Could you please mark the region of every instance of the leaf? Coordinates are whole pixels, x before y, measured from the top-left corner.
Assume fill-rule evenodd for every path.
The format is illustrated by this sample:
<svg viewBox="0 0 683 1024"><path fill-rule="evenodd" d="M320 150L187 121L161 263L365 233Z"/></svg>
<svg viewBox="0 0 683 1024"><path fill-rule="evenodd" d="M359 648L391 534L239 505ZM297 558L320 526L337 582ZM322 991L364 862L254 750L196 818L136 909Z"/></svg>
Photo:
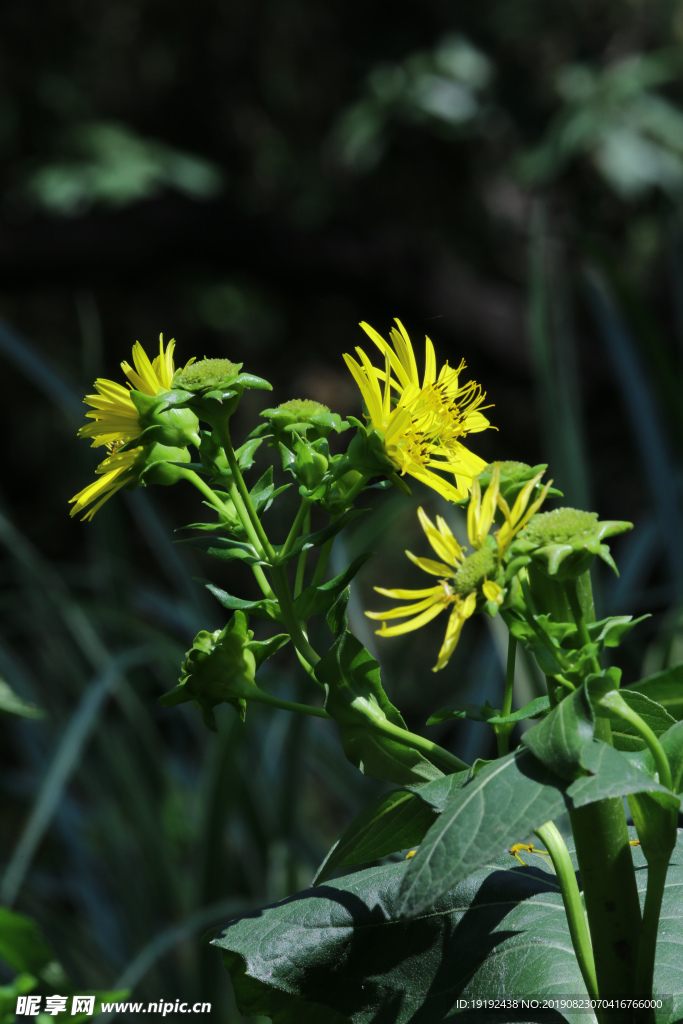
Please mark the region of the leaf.
<svg viewBox="0 0 683 1024"><path fill-rule="evenodd" d="M586 742L592 739L594 730L594 717L589 698L583 686L562 701L537 725L524 734L522 742L542 763L551 768L557 775L570 780L582 773L581 754Z"/></svg>
<svg viewBox="0 0 683 1024"><path fill-rule="evenodd" d="M287 1005L290 995L335 1009L354 1024L414 1024L439 1024L445 1020L484 1021L481 1010L476 1018L464 1013L454 1018L458 999L554 996L586 994L570 941L561 899L552 869L538 856L538 867L522 868L508 856L478 870L468 881L439 900L434 908L417 920L397 922L397 898L407 867L406 862L367 869L315 888L229 924L212 943L225 951L224 962L231 973L240 1012L253 1014L268 1012L275 1024L294 1022ZM591 1016L574 1017L576 1023L589 1024Z"/></svg>
<svg viewBox="0 0 683 1024"><path fill-rule="evenodd" d="M441 815L430 829L411 863L401 889L398 912L401 917L417 916L444 893L512 844L522 839L540 825L566 810L565 784L527 750L519 750L486 766L449 801Z"/></svg>
<svg viewBox="0 0 683 1024"><path fill-rule="evenodd" d="M299 537L285 557L276 558L275 564L283 564L297 557L303 552L321 546L347 526L352 520L366 511L362 509L351 509L331 522L322 530ZM276 551L279 555L280 549L276 547Z"/></svg>
<svg viewBox="0 0 683 1024"><path fill-rule="evenodd" d="M29 917L12 911L5 907L0 907L0 960L17 972L26 972L33 975L39 974L46 967L55 961L55 954L43 936L39 926Z"/></svg>
<svg viewBox="0 0 683 1024"><path fill-rule="evenodd" d="M381 797L363 811L347 828L325 858L313 881L314 886L319 884L331 875L337 868L371 861L419 844L450 796L464 785L470 773L464 770L423 785L410 786L411 791L401 790L392 792Z"/></svg>
<svg viewBox="0 0 683 1024"><path fill-rule="evenodd" d="M278 602L265 598L255 601L244 600L233 596L210 582L204 582L204 587L228 610L241 610L253 615L272 621L280 621L279 615L280 611Z"/></svg>
<svg viewBox="0 0 683 1024"><path fill-rule="evenodd" d="M315 587L309 586L299 595L294 604L296 614L299 619L307 620L314 615L328 612L336 600L340 592L346 588L366 561L372 556L372 552L365 552L357 557L342 573L327 582Z"/></svg>
<svg viewBox="0 0 683 1024"><path fill-rule="evenodd" d="M400 714L388 699L381 685L379 665L358 640L347 630L339 636L328 653L316 666L315 674L326 690L325 708L337 722L343 748L347 758L364 773L398 784L429 780L440 777L443 773L419 753L381 730L385 722L405 730L405 724Z"/></svg>
<svg viewBox="0 0 683 1024"><path fill-rule="evenodd" d="M274 499L280 494L289 488L292 484L286 484L281 486L276 489L273 484L273 467L269 466L256 483L250 492L250 498L256 512L259 516L269 509Z"/></svg>
<svg viewBox="0 0 683 1024"><path fill-rule="evenodd" d="M264 439L260 437L256 437L248 440L234 452L240 469L245 470L250 469L254 462L254 457L257 450L260 446Z"/></svg>
<svg viewBox="0 0 683 1024"><path fill-rule="evenodd" d="M350 596L350 587L342 590L331 607L326 616L326 621L329 628L335 638L345 631L348 625L346 611Z"/></svg>
<svg viewBox="0 0 683 1024"><path fill-rule="evenodd" d="M416 920L397 921L402 884L413 863L405 862L367 869L304 892L230 923L212 943L222 950L234 984L239 1010L245 1014L267 1013L276 1024L337 1024L345 1019L355 1024L441 1024L447 1021L480 1024L515 1020L529 1022L550 1019L533 1012L505 1011L487 1016L484 1011L458 1008L457 999L552 998L586 996L572 947L555 875L546 857L526 855L527 867L520 866L507 854L481 867ZM665 884L655 975L655 994L664 1004L655 1014L656 1024L678 1024L683 1017L680 950L683 946L683 837L679 835ZM645 897L648 868L641 849L632 850L641 907ZM595 1018L583 1010L554 1011L553 1020L589 1024ZM572 839L567 844L576 868Z"/></svg>
<svg viewBox="0 0 683 1024"><path fill-rule="evenodd" d="M683 720L683 664L679 664L652 675L626 688L623 692L636 691L644 694L661 705L678 721Z"/></svg>
<svg viewBox="0 0 683 1024"><path fill-rule="evenodd" d="M675 719L668 713L664 707L640 692L621 688L618 693L631 709L637 713L652 730L656 736L660 736L675 724ZM611 729L614 746L617 750L635 751L646 749L646 743L640 734L631 723L620 718L610 716Z"/></svg>
<svg viewBox="0 0 683 1024"><path fill-rule="evenodd" d="M45 717L46 712L41 708L20 698L5 680L0 677L0 714L15 715L35 719Z"/></svg>
<svg viewBox="0 0 683 1024"><path fill-rule="evenodd" d="M220 536L216 537L200 536L201 537L185 538L177 542L199 548L212 556L225 561L240 559L250 565L267 565L258 555L254 547L247 543Z"/></svg>
<svg viewBox="0 0 683 1024"><path fill-rule="evenodd" d="M486 722L490 724L502 724L513 723L542 716L549 710L550 704L548 696L536 698L516 711L506 716L496 714L497 709L492 708L488 703L483 706L469 704L460 709L441 709L431 716L426 724L430 725L453 719L461 719L465 718L476 721Z"/></svg>
<svg viewBox="0 0 683 1024"><path fill-rule="evenodd" d="M581 753L581 765L592 774L578 779L568 787L567 794L575 809L605 798L627 796L634 793L656 792L672 806L676 805L677 798L648 774L636 767L628 758L608 744L598 740L587 741Z"/></svg>

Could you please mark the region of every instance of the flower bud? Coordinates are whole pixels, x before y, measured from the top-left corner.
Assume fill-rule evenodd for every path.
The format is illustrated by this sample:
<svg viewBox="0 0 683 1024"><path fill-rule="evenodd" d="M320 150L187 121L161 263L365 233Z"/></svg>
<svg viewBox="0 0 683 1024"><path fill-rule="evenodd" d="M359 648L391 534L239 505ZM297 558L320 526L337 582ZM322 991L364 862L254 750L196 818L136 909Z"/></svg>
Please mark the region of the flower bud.
<svg viewBox="0 0 683 1024"><path fill-rule="evenodd" d="M549 512L537 513L517 536L512 546L513 555L524 555L531 558L542 570L559 581L576 579L590 568L595 557L599 557L617 573L617 569L607 544L602 543L603 539L632 529L632 524L620 521L609 521L599 522L597 514L571 508L560 508Z"/></svg>
<svg viewBox="0 0 683 1024"><path fill-rule="evenodd" d="M255 688L256 658L248 646L254 634L248 629L248 620L245 613L237 611L224 629L213 632L200 631L195 638L192 649L187 653L181 669L181 676L178 686L160 699L161 705L170 706L193 700L201 708L205 723L215 731L215 719L212 708L221 703L229 703L236 709L241 718L245 718L246 700L251 689Z"/></svg>

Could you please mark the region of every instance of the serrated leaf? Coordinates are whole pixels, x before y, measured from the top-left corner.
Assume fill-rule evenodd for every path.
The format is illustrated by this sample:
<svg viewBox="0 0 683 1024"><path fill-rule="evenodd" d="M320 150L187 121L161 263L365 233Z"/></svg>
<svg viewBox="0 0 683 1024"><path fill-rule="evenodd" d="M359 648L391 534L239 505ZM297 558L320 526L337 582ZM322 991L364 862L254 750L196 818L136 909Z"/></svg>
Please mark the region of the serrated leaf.
<svg viewBox="0 0 683 1024"><path fill-rule="evenodd" d="M292 484L285 484L275 489L273 483L273 467L269 466L250 491L250 498L257 514L261 515L270 508L274 499L280 494L289 488Z"/></svg>
<svg viewBox="0 0 683 1024"><path fill-rule="evenodd" d="M251 640L244 646L254 654L257 670L268 659L274 655L279 650L290 640L290 635L287 633L283 634L279 634L266 640L261 641Z"/></svg>
<svg viewBox="0 0 683 1024"><path fill-rule="evenodd" d="M251 468L254 462L254 457L256 452L262 443L264 438L257 437L248 439L243 445L236 449L234 453L239 466L242 470L247 470Z"/></svg>
<svg viewBox="0 0 683 1024"><path fill-rule="evenodd" d="M528 1022L546 1019L533 1014L521 1016L509 1011L487 1017L480 1011L458 1009L456 999L551 998L585 996L553 870L546 857L525 855L528 867L521 867L506 854L480 868L442 898L419 919L396 922L402 882L412 865L406 862L368 869L304 892L231 923L213 943L223 950L232 977L240 1010L246 1014L267 1013L276 1024L298 1024L288 1000L299 1000L302 1011L314 1004L321 1008L320 1017L300 1016L304 1024L328 1024L327 1012L342 1014L353 1024L409 1024L460 1021L464 1024L515 1020ZM678 1024L683 1017L680 954L683 943L683 838L679 835L664 889L654 993L664 1004L655 1014L656 1024ZM641 907L644 903L648 869L641 849L632 850ZM595 1024L592 1013L566 1010L554 1016L571 1024ZM572 839L567 844L576 868Z"/></svg>
<svg viewBox="0 0 683 1024"><path fill-rule="evenodd" d="M309 586L295 600L294 606L297 618L307 621L312 615L327 613L343 590L347 588L359 570L371 556L371 552L365 552L358 556L342 573L330 580L315 587Z"/></svg>
<svg viewBox="0 0 683 1024"><path fill-rule="evenodd" d="M627 691L636 691L644 694L661 705L678 721L683 720L683 664L679 664L652 675L626 688Z"/></svg>
<svg viewBox="0 0 683 1024"><path fill-rule="evenodd" d="M279 605L277 601L263 598L255 601L249 601L232 596L222 589L209 582L204 582L204 587L228 610L241 610L253 615L272 621L280 621L279 614Z"/></svg>
<svg viewBox="0 0 683 1024"><path fill-rule="evenodd" d="M346 630L337 639L328 653L316 666L315 674L326 690L325 708L337 722L343 748L347 758L364 773L398 784L429 780L440 777L444 774L418 752L381 731L381 724L386 721L402 729L407 728L400 714L387 697L381 685L379 665L358 640Z"/></svg>

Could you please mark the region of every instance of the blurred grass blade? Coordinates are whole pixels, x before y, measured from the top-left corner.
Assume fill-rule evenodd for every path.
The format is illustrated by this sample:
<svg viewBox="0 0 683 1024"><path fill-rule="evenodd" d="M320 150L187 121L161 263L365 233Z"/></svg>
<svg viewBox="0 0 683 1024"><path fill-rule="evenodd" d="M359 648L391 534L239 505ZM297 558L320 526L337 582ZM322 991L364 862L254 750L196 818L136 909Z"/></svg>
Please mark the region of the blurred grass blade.
<svg viewBox="0 0 683 1024"><path fill-rule="evenodd" d="M54 403L72 419L81 419L83 411L82 398L71 385L64 380L59 372L48 363L45 357L32 347L30 343L13 329L0 320L0 352L35 385L41 389Z"/></svg>
<svg viewBox="0 0 683 1024"><path fill-rule="evenodd" d="M31 814L8 865L0 890L0 898L8 906L12 905L20 889L38 847L57 810L70 777L77 767L84 748L90 737L106 699L113 691L126 670L152 659L156 653L153 647L146 645L125 652L112 658L108 664L90 683L63 733L32 810Z"/></svg>
<svg viewBox="0 0 683 1024"><path fill-rule="evenodd" d="M666 561L676 595L679 599L683 594L683 548L681 540L683 524L677 490L677 476L669 448L666 432L653 397L645 368L642 364L624 319L616 307L604 279L594 267L585 273L585 284L590 306L603 339L632 429L634 446L639 455L640 473L645 482L656 512L662 543L666 545ZM639 472L634 465L634 475Z"/></svg>

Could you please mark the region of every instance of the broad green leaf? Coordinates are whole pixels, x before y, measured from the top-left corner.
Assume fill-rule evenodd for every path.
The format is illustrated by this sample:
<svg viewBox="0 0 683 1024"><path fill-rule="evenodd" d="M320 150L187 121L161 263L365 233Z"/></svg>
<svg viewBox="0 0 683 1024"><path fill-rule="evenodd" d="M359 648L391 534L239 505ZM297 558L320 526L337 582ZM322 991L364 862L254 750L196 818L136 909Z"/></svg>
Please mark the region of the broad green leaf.
<svg viewBox="0 0 683 1024"><path fill-rule="evenodd" d="M416 917L445 892L515 843L519 842L541 824L556 817L566 809L565 782L539 762L528 750L519 750L486 766L450 800L423 840L404 879L397 907L400 917Z"/></svg>
<svg viewBox="0 0 683 1024"><path fill-rule="evenodd" d="M245 1014L267 1013L275 1024L339 1024L340 1019L356 1024L426 1024L539 1021L550 1018L511 1012L486 1016L480 1011L459 1011L457 999L554 998L586 995L569 937L555 875L547 857L523 855L528 866L523 868L507 854L480 868L414 920L398 921L403 880L412 867L405 862L367 869L304 892L230 923L212 943L224 951L225 963L232 976L239 1008ZM679 1024L683 1016L683 988L680 950L683 946L683 837L679 835L665 885L653 992L664 1004L655 1014L655 1024ZM644 903L648 867L640 848L632 850L641 907ZM568 1010L552 1014L559 1024L596 1024L593 1014ZM567 844L576 868L572 839ZM295 999L301 1016L295 1017Z"/></svg>
<svg viewBox="0 0 683 1024"><path fill-rule="evenodd" d="M205 582L205 588L228 610L242 610L252 615L272 621L280 621L279 614L279 605L277 601L264 598L256 601L249 601L232 596L222 589L209 582Z"/></svg>
<svg viewBox="0 0 683 1024"><path fill-rule="evenodd" d="M635 691L643 693L651 699L662 705L672 717L678 721L683 720L683 664L679 664L648 677L626 688L627 691Z"/></svg>
<svg viewBox="0 0 683 1024"><path fill-rule="evenodd" d="M0 677L0 715L4 714L20 716L30 718L41 718L45 717L46 713L43 709L31 703L25 701L19 697L5 680Z"/></svg>
<svg viewBox="0 0 683 1024"><path fill-rule="evenodd" d="M409 792L404 790L392 792L381 797L362 812L347 828L325 858L313 881L314 886L319 884L331 875L337 868L371 861L419 844L450 796L464 785L470 773L463 771L420 786L411 786Z"/></svg>
<svg viewBox="0 0 683 1024"><path fill-rule="evenodd" d="M379 665L358 640L346 630L337 639L330 650L315 668L316 677L325 686L326 694L325 708L337 722L343 748L347 758L364 773L398 784L430 780L444 775L439 769L419 753L381 730L385 722L405 730L405 723L397 710L388 699L381 685Z"/></svg>
<svg viewBox="0 0 683 1024"><path fill-rule="evenodd" d="M671 806L676 805L677 798L647 773L638 769L625 755L608 744L598 740L588 740L581 752L580 763L590 774L577 779L567 788L567 795L575 808L606 798L627 796L634 793L657 792Z"/></svg>
<svg viewBox="0 0 683 1024"><path fill-rule="evenodd" d="M248 440L234 452L239 466L242 470L246 470L250 469L254 462L254 455L264 439L259 437L257 438L251 438Z"/></svg>
<svg viewBox="0 0 683 1024"><path fill-rule="evenodd" d="M296 614L299 619L307 620L314 615L328 612L341 592L349 585L359 570L371 556L372 552L365 552L357 557L342 573L328 581L315 587L309 586L299 595L294 604Z"/></svg>
<svg viewBox="0 0 683 1024"><path fill-rule="evenodd" d="M526 869L508 856L480 869L463 884L439 899L434 907L415 921L397 922L397 899L407 869L405 862L367 869L312 889L228 925L213 942L224 951L224 961L231 974L241 1013L268 1013L275 1024L294 1024L288 1006L289 994L332 1008L355 1024L406 1024L472 1020L468 1015L457 1016L457 999L576 995L585 993L566 925L562 902L552 870L540 856ZM590 1024L594 1017L576 1014L575 1024ZM271 988L271 998L265 1001L264 987Z"/></svg>

